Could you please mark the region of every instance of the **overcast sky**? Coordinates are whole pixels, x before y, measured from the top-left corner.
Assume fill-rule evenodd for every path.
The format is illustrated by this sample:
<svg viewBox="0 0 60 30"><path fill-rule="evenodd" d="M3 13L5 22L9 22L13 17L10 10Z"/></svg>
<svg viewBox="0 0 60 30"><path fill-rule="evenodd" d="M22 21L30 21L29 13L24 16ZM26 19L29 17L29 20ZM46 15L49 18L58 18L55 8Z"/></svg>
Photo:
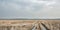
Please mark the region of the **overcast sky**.
<svg viewBox="0 0 60 30"><path fill-rule="evenodd" d="M34 18L39 19L40 18L44 19L51 18L60 18L60 0L0 0L0 18L30 18L30 19Z"/></svg>

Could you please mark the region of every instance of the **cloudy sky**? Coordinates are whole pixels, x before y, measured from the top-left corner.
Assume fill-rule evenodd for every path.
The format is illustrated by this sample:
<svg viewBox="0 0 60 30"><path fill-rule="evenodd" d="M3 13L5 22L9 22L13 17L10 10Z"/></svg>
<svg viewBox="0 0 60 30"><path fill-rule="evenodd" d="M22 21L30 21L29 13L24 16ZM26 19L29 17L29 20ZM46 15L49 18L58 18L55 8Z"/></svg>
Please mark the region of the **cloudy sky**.
<svg viewBox="0 0 60 30"><path fill-rule="evenodd" d="M60 0L0 0L0 18L28 18L33 19L31 18L40 19L40 18L45 19L50 18L51 19L56 18L60 18Z"/></svg>

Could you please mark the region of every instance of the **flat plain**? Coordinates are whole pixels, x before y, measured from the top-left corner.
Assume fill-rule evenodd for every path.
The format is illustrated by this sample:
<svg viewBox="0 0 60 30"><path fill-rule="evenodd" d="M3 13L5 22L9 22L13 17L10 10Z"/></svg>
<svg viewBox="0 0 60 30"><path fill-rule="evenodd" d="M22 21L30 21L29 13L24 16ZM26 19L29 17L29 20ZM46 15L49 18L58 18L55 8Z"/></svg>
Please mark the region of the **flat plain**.
<svg viewBox="0 0 60 30"><path fill-rule="evenodd" d="M9 30L60 30L60 20L0 20L0 30L6 30L4 29ZM7 29L7 27L8 27L8 28Z"/></svg>

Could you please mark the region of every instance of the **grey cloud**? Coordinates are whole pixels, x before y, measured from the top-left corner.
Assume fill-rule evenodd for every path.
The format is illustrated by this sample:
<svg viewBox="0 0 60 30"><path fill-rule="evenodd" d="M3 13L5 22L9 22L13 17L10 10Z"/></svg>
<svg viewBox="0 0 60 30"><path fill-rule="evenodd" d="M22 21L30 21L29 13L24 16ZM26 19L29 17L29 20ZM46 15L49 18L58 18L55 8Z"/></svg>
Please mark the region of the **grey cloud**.
<svg viewBox="0 0 60 30"><path fill-rule="evenodd" d="M57 0L48 0L50 1L46 0L45 1L43 0L38 0L40 1L36 0L0 0L0 16L1 18L5 17L9 17L7 18L12 17L20 17L20 18L24 17L27 18L25 17L30 18L47 18L48 16L48 18L52 17L50 18L55 17L53 18L58 17L60 17L60 13L59 15L60 11L59 13L60 9L59 10L60 6L59 2L60 4L60 2L57 1L59 0L55 1Z"/></svg>

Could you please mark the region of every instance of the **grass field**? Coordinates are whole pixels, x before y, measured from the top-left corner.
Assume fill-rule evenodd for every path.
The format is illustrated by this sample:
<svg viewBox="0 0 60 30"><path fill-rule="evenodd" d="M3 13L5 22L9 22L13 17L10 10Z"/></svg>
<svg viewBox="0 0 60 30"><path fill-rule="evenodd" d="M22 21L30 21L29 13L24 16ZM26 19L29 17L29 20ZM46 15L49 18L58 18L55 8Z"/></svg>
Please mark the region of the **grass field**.
<svg viewBox="0 0 60 30"><path fill-rule="evenodd" d="M18 29L18 30L60 30L60 20L0 20L0 30L3 30L3 29L5 30L4 28L7 28L6 30L8 29L9 30L10 29L10 30L17 30ZM8 27L8 28L7 27ZM13 27L13 28L12 28ZM3 29L2 29L3 28ZM12 29L11 29L12 28Z"/></svg>

